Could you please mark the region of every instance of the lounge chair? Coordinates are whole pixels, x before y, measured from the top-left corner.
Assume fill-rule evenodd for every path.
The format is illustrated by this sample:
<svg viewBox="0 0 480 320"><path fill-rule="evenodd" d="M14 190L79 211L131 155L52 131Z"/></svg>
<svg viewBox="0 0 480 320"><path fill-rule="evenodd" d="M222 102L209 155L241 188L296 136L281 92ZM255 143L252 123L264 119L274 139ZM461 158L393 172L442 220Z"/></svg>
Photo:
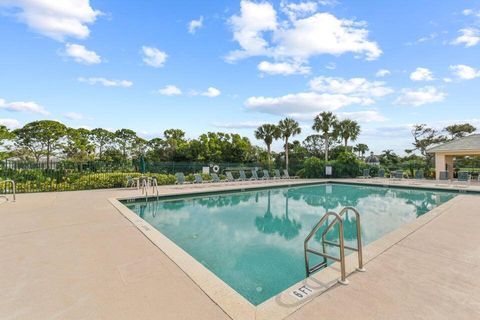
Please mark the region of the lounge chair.
<svg viewBox="0 0 480 320"><path fill-rule="evenodd" d="M280 170L279 169L275 169L274 171L275 175L274 179L282 179L282 177L280 173Z"/></svg>
<svg viewBox="0 0 480 320"><path fill-rule="evenodd" d="M177 172L175 175L177 180L176 184L183 185L183 184L187 184L192 183L187 181L186 182L185 176L183 172Z"/></svg>
<svg viewBox="0 0 480 320"><path fill-rule="evenodd" d="M230 182L236 182L241 180L239 179L234 178L232 172L228 171L226 173L227 181Z"/></svg>
<svg viewBox="0 0 480 320"><path fill-rule="evenodd" d="M299 179L299 177L297 176L290 176L288 170L284 169L283 171L284 175L283 178L286 179Z"/></svg>
<svg viewBox="0 0 480 320"><path fill-rule="evenodd" d="M458 174L457 183L461 183L465 186L469 184L470 184L470 174L468 172L464 171L459 171Z"/></svg>
<svg viewBox="0 0 480 320"><path fill-rule="evenodd" d="M256 169L252 169L251 172L252 178L255 180L265 180L265 177L260 178L257 173L257 170Z"/></svg>
<svg viewBox="0 0 480 320"><path fill-rule="evenodd" d="M194 174L194 183L197 184L210 183L210 181L204 181L201 175L199 174Z"/></svg>
<svg viewBox="0 0 480 320"><path fill-rule="evenodd" d="M217 183L222 182L222 181L218 175L217 173L213 173L211 174L212 180L213 183Z"/></svg>
<svg viewBox="0 0 480 320"><path fill-rule="evenodd" d="M402 180L403 178L403 171L401 170L398 170L391 172L391 176L390 174L391 179L396 180Z"/></svg>
<svg viewBox="0 0 480 320"><path fill-rule="evenodd" d="M451 183L450 178L449 180L449 175L448 171L441 171L440 170L438 179L439 181L437 182L444 183Z"/></svg>
<svg viewBox="0 0 480 320"><path fill-rule="evenodd" d="M254 178L253 177L249 178L247 178L244 170L239 170L240 180L243 181L254 180Z"/></svg>
<svg viewBox="0 0 480 320"><path fill-rule="evenodd" d="M383 169L379 169L377 176L377 178L383 179L384 177L385 179L385 170Z"/></svg>
<svg viewBox="0 0 480 320"><path fill-rule="evenodd" d="M129 176L126 177L127 181L126 184L126 188L130 187L134 187L136 186L136 182L134 181L133 177Z"/></svg>
<svg viewBox="0 0 480 320"><path fill-rule="evenodd" d="M369 179L371 178L370 173L370 169L363 169L363 175L360 177L364 179Z"/></svg>
<svg viewBox="0 0 480 320"><path fill-rule="evenodd" d="M261 177L265 180L269 180L273 178L270 177L269 171L265 169L263 171L263 177Z"/></svg>
<svg viewBox="0 0 480 320"><path fill-rule="evenodd" d="M424 171L422 170L417 170L415 173L415 179L418 180L423 180L424 178Z"/></svg>

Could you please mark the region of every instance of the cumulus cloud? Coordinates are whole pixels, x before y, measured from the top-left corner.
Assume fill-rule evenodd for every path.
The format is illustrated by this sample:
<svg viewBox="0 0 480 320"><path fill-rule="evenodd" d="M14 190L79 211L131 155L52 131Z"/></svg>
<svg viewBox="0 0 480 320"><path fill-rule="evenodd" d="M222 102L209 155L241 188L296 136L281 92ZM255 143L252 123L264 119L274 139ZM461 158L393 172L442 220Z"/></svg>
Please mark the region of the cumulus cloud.
<svg viewBox="0 0 480 320"><path fill-rule="evenodd" d="M466 47L471 47L477 45L480 41L480 30L476 28L472 27L468 27L459 30L460 35L455 39L452 42L452 44L457 45L463 45Z"/></svg>
<svg viewBox="0 0 480 320"><path fill-rule="evenodd" d="M36 32L59 41L63 41L67 37L72 37L80 39L84 39L88 37L90 33L89 25L93 24L101 12L92 8L89 0L64 0L60 1L42 0L15 0L17 1L1 0L0 7L5 7L12 10L11 14L16 17L19 21L24 23L31 29Z"/></svg>
<svg viewBox="0 0 480 320"><path fill-rule="evenodd" d="M0 125L2 125L6 127L11 130L16 129L21 127L21 126L19 121L15 119L3 118L4 119L0 119Z"/></svg>
<svg viewBox="0 0 480 320"><path fill-rule="evenodd" d="M193 20L189 22L188 27L188 32L191 34L195 34L197 30L203 27L203 16L202 16L197 20Z"/></svg>
<svg viewBox="0 0 480 320"><path fill-rule="evenodd" d="M476 70L475 68L465 65L453 65L448 68L452 71L452 72L458 79L465 80L470 80L475 78L480 77L480 70Z"/></svg>
<svg viewBox="0 0 480 320"><path fill-rule="evenodd" d="M1 109L12 112L20 112L31 113L36 114L47 115L50 113L46 111L44 107L40 105L35 102L30 101L24 102L26 101L7 102L6 100L2 99L0 99L0 109Z"/></svg>
<svg viewBox="0 0 480 320"><path fill-rule="evenodd" d="M159 93L166 96L170 96L181 95L182 93L181 89L177 87L174 85L168 85L163 88L158 90Z"/></svg>
<svg viewBox="0 0 480 320"><path fill-rule="evenodd" d="M263 121L242 121L244 122L226 123L216 122L212 123L212 125L218 128L233 129L251 129L256 128L260 126L266 122Z"/></svg>
<svg viewBox="0 0 480 320"><path fill-rule="evenodd" d="M410 79L413 81L430 81L434 80L433 74L429 69L421 67L417 67L415 71L413 71L410 75Z"/></svg>
<svg viewBox="0 0 480 320"><path fill-rule="evenodd" d="M387 69L381 69L377 71L375 75L377 77L385 77L391 74L391 73L392 72Z"/></svg>
<svg viewBox="0 0 480 320"><path fill-rule="evenodd" d="M133 82L128 80L120 80L108 79L101 77L95 77L85 78L81 77L77 79L79 82L86 83L90 85L94 85L99 84L108 87L131 87L133 84Z"/></svg>
<svg viewBox="0 0 480 320"><path fill-rule="evenodd" d="M308 2L292 3L281 2L281 9L290 19L291 20L295 20L299 17L303 17L316 12L318 7L318 3L313 1L306 1Z"/></svg>
<svg viewBox="0 0 480 320"><path fill-rule="evenodd" d="M379 81L369 81L364 78L357 78L345 79L337 77L330 77L320 76L311 80L309 83L311 89L318 92L323 92L335 94L341 94L369 98L376 98L385 96L394 92L392 88L385 86L385 82Z"/></svg>
<svg viewBox="0 0 480 320"><path fill-rule="evenodd" d="M340 112L336 114L342 119L348 118L349 119L355 120L362 123L379 122L384 122L388 120L388 119L377 111L375 110L364 110L366 111L348 112Z"/></svg>
<svg viewBox="0 0 480 320"><path fill-rule="evenodd" d="M366 23L352 20L340 19L329 13L314 13L317 6L310 4L297 4L283 5L282 9L290 17L286 20L279 19L276 11L270 3L266 2L257 3L246 0L242 0L240 6L240 14L232 16L229 20L233 33L234 40L238 42L241 49L230 52L226 58L230 62L253 56L265 56L272 57L277 60L285 60L292 59L296 61L306 61L312 56L324 54L339 55L350 52L359 55L365 56L367 60L373 60L383 54L377 43L368 39L369 32L366 28Z"/></svg>
<svg viewBox="0 0 480 320"><path fill-rule="evenodd" d="M409 89L403 89L401 95L394 102L395 104L404 105L420 106L426 104L440 102L444 100L446 96L446 93L439 91L435 87L431 86L426 86L417 90Z"/></svg>
<svg viewBox="0 0 480 320"><path fill-rule="evenodd" d="M72 120L81 120L85 119L85 116L83 114L75 112L67 112L63 114L65 118Z"/></svg>
<svg viewBox="0 0 480 320"><path fill-rule="evenodd" d="M153 47L144 46L142 47L143 57L143 62L148 65L155 68L159 68L163 67L165 63L168 56L166 53L158 49Z"/></svg>
<svg viewBox="0 0 480 320"><path fill-rule="evenodd" d="M219 96L221 93L222 92L218 89L214 87L209 87L207 90L207 91L200 93L202 96L211 97L211 98Z"/></svg>
<svg viewBox="0 0 480 320"><path fill-rule="evenodd" d="M309 74L311 69L307 66L297 63L293 63L283 62L273 63L266 61L262 61L257 65L258 70L264 73L274 75L282 75L305 74Z"/></svg>
<svg viewBox="0 0 480 320"><path fill-rule="evenodd" d="M72 58L76 62L88 65L97 64L101 63L102 61L101 57L96 53L94 51L88 50L85 46L77 44L66 44L64 54L68 57Z"/></svg>
<svg viewBox="0 0 480 320"><path fill-rule="evenodd" d="M303 93L289 94L278 97L265 97L261 96L248 98L245 102L245 107L249 110L270 114L293 117L299 119L308 119L320 112L325 111L334 111L346 106L356 104L369 105L372 101L368 99L340 94L331 94L325 93L321 94L314 92L301 92Z"/></svg>

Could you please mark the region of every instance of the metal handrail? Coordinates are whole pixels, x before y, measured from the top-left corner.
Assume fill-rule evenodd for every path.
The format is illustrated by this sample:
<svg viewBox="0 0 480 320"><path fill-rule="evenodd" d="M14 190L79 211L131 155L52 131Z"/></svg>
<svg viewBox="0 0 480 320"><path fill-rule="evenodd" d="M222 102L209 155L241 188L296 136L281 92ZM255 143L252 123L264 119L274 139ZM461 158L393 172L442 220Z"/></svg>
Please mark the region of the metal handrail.
<svg viewBox="0 0 480 320"><path fill-rule="evenodd" d="M346 278L345 257L344 250L344 236L343 221L340 215L332 211L326 213L314 227L304 241L304 254L306 271L307 277L312 273L327 265L326 264L326 260L329 259L340 262L341 268L341 277L338 281L342 284L348 284L348 280ZM334 222L339 223L339 237L340 245L339 243L340 259L326 254L325 252L325 248L323 248L323 253L313 249L308 248L308 243L311 239L318 231L323 225L329 216L334 216ZM324 258L323 263L318 264L310 268L308 254L309 253L315 254Z"/></svg>
<svg viewBox="0 0 480 320"><path fill-rule="evenodd" d="M344 245L344 248L357 252L358 260L358 266L356 269L357 271L364 272L366 271L363 265L363 257L362 242L360 214L355 208L351 207L344 207L339 213L340 218L349 211L353 211L355 215L356 219L355 218L356 223L357 239L357 248L352 247ZM325 240L326 235L333 226L336 220L333 220L327 227L322 234L322 244L326 244L334 246L339 246L339 244L329 241Z"/></svg>
<svg viewBox="0 0 480 320"><path fill-rule="evenodd" d="M0 183L4 183L5 185L5 189L7 183L11 183L12 187L13 201L11 202L15 202L16 200L16 184L14 180L9 180L11 179L7 180L0 181ZM8 199L5 194L5 197L8 201Z"/></svg>

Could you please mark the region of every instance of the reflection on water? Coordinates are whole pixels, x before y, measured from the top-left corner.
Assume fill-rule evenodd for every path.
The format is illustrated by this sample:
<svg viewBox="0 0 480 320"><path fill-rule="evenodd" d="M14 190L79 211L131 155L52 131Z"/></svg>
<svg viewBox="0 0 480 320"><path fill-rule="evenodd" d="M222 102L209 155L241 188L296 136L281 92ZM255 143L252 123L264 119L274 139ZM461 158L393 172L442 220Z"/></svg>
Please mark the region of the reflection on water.
<svg viewBox="0 0 480 320"><path fill-rule="evenodd" d="M369 186L335 185L337 184L285 188L174 199L160 201L128 203L128 207L168 237L254 304L259 304L282 290L304 278L303 241L312 228L327 211L339 211L346 206L352 206L358 209L362 218L362 236L365 245L369 243L454 197L454 194L430 191L401 189L392 189ZM354 245L356 237L356 226L353 214L347 213L344 224L346 243ZM338 228L333 228L326 237L332 241L337 240ZM322 230L314 238L319 241ZM332 255L336 250L330 250Z"/></svg>

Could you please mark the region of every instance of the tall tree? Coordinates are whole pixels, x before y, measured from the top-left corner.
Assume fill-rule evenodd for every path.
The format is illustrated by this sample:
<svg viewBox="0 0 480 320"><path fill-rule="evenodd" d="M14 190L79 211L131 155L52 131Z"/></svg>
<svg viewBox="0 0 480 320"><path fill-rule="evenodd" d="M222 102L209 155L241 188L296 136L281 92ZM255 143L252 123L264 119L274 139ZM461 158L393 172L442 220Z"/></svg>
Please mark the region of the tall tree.
<svg viewBox="0 0 480 320"><path fill-rule="evenodd" d="M337 117L331 112L323 112L315 117L314 122L312 129L322 134L324 140L325 150L325 161L328 161L329 157L329 149L331 140L337 138L337 133L336 129L338 122Z"/></svg>
<svg viewBox="0 0 480 320"><path fill-rule="evenodd" d="M257 128L254 133L255 137L259 140L263 140L267 147L268 160L269 168L271 165L271 145L274 139L278 139L280 136L280 131L278 127L276 125L272 124L263 124L263 125Z"/></svg>
<svg viewBox="0 0 480 320"><path fill-rule="evenodd" d="M120 129L115 132L115 138L116 142L119 146L122 153L124 159L128 159L129 153L132 149L136 142L138 137L135 131L128 129Z"/></svg>
<svg viewBox="0 0 480 320"><path fill-rule="evenodd" d="M303 146L307 149L308 153L312 156L318 157L318 159L321 155L322 149L324 148L323 143L323 138L321 135L317 134L313 134L308 136L307 136L303 142L302 141Z"/></svg>
<svg viewBox="0 0 480 320"><path fill-rule="evenodd" d="M354 151L357 152L359 157L364 157L366 152L370 150L369 149L368 145L360 143L354 147Z"/></svg>
<svg viewBox="0 0 480 320"><path fill-rule="evenodd" d="M67 127L63 124L59 122L50 120L43 120L39 121L35 121L27 124L22 128L14 130L14 134L16 135L15 145L21 148L28 149L39 163L41 156L46 156L47 168L48 170L50 167L50 157L55 154L55 152L61 148L61 139L67 134Z"/></svg>
<svg viewBox="0 0 480 320"><path fill-rule="evenodd" d="M72 128L68 128L66 132L66 141L64 146L64 150L65 156L69 159L76 161L82 161L86 160L94 153L95 149L95 145L89 139L91 135L90 131L86 129L82 128L76 129Z"/></svg>
<svg viewBox="0 0 480 320"><path fill-rule="evenodd" d="M6 141L11 140L15 138L15 136L6 126L0 125L0 147L3 147ZM0 159L3 159L7 154L4 150L0 150Z"/></svg>
<svg viewBox="0 0 480 320"><path fill-rule="evenodd" d="M106 147L112 144L115 136L114 133L102 128L96 128L90 131L90 139L95 145L98 151L98 158L102 160L103 153Z"/></svg>
<svg viewBox="0 0 480 320"><path fill-rule="evenodd" d="M296 135L301 133L301 129L298 122L290 118L286 118L286 119L280 121L278 125L279 130L280 132L280 136L284 139L285 145L285 154L286 170L288 170L289 166L289 147L288 142L289 138Z"/></svg>
<svg viewBox="0 0 480 320"><path fill-rule="evenodd" d="M346 147L348 147L348 141L350 140L355 141L360 133L360 126L356 121L348 119L346 119L339 122L336 128L338 136L343 139L345 148Z"/></svg>
<svg viewBox="0 0 480 320"><path fill-rule="evenodd" d="M467 135L472 133L476 131L476 128L472 125L468 123L464 123L466 124L457 124L451 125L446 127L445 130L450 136L451 140L464 137Z"/></svg>
<svg viewBox="0 0 480 320"><path fill-rule="evenodd" d="M431 163L432 159L432 155L427 153L427 150L431 147L435 145L446 141L446 137L442 135L435 129L429 127L425 124L418 125L414 125L412 131L412 135L414 139L413 146L415 148L405 150L406 153L412 153L417 150L425 157L427 166Z"/></svg>

